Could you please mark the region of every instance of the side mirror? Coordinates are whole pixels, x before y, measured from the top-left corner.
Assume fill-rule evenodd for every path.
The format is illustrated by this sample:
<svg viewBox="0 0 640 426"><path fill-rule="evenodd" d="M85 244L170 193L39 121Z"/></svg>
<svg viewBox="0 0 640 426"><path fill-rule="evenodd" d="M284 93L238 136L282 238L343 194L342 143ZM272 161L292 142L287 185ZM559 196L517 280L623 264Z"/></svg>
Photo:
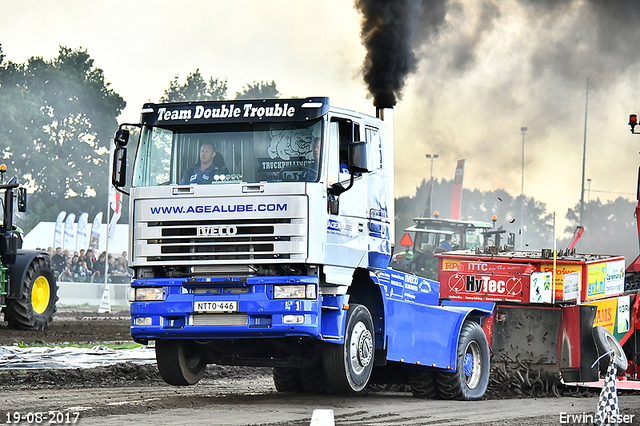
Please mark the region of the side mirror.
<svg viewBox="0 0 640 426"><path fill-rule="evenodd" d="M117 147L123 147L127 145L129 138L130 133L129 130L123 129L118 129L115 134L114 137L114 141Z"/></svg>
<svg viewBox="0 0 640 426"><path fill-rule="evenodd" d="M351 173L368 173L367 156L367 147L365 142L354 142L349 145L350 150L349 161L349 169Z"/></svg>
<svg viewBox="0 0 640 426"><path fill-rule="evenodd" d="M114 151L112 177L112 184L116 187L124 187L126 183L126 170L127 150L125 146L117 146Z"/></svg>
<svg viewBox="0 0 640 426"><path fill-rule="evenodd" d="M26 212L27 210L27 192L26 188L22 187L20 187L19 189L18 187L17 198L17 207L19 212Z"/></svg>

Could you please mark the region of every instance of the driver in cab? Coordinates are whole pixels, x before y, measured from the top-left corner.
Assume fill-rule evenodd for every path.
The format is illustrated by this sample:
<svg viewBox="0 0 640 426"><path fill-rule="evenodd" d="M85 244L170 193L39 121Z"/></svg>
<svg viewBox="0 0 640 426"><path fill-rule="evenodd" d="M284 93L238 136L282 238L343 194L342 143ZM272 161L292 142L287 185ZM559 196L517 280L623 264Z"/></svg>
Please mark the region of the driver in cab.
<svg viewBox="0 0 640 426"><path fill-rule="evenodd" d="M204 141L202 144L200 150L200 161L194 166L185 172L180 182L181 185L190 184L207 184L211 183L216 175L229 173L222 155L214 150L213 143Z"/></svg>

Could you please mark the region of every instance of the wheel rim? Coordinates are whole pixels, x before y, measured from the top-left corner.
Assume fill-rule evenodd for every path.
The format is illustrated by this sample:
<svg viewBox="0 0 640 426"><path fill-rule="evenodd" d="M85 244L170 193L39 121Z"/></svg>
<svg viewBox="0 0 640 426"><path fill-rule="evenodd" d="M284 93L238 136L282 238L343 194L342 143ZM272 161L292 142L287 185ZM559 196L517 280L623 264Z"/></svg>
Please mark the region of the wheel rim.
<svg viewBox="0 0 640 426"><path fill-rule="evenodd" d="M482 366L481 354L480 347L476 341L471 341L466 348L464 358L464 370L467 386L471 389L475 389L478 385L480 381Z"/></svg>
<svg viewBox="0 0 640 426"><path fill-rule="evenodd" d="M39 276L35 281L32 287L31 295L32 307L36 314L40 314L44 313L49 305L50 299L50 285L48 280L44 276Z"/></svg>
<svg viewBox="0 0 640 426"><path fill-rule="evenodd" d="M613 353L616 357L621 358L622 356L619 349L619 344L616 339L612 336L608 335L605 336L607 343L610 349L613 350Z"/></svg>
<svg viewBox="0 0 640 426"><path fill-rule="evenodd" d="M358 322L354 327L351 335L349 352L351 368L354 373L358 375L364 371L371 362L373 355L373 341L371 333L362 322Z"/></svg>

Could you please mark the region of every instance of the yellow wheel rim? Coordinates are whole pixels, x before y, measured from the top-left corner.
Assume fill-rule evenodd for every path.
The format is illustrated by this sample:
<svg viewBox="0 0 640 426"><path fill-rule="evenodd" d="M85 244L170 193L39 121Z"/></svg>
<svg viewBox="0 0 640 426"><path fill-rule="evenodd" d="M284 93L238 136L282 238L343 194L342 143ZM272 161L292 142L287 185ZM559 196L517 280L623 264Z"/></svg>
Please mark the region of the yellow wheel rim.
<svg viewBox="0 0 640 426"><path fill-rule="evenodd" d="M44 276L39 276L35 281L33 285L31 296L32 306L36 314L40 314L44 313L48 306L50 301L50 285L48 280Z"/></svg>

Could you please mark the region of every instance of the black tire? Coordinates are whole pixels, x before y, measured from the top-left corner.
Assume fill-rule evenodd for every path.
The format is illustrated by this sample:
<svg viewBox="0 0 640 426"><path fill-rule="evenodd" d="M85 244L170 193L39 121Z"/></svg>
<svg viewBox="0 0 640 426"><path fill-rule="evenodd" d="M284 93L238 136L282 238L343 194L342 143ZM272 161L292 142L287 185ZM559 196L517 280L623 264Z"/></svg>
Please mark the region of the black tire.
<svg viewBox="0 0 640 426"><path fill-rule="evenodd" d="M58 299L57 292L57 284L49 257L35 257L28 267L19 294L17 298L8 299L4 311L6 320L11 328L29 330L45 330L53 320Z"/></svg>
<svg viewBox="0 0 640 426"><path fill-rule="evenodd" d="M276 389L279 392L302 392L303 389L300 375L300 371L298 368L284 367L273 367L273 378Z"/></svg>
<svg viewBox="0 0 640 426"><path fill-rule="evenodd" d="M412 393L415 397L425 399L435 399L438 397L436 376L434 371L424 370L426 371L411 371L411 378L409 382Z"/></svg>
<svg viewBox="0 0 640 426"><path fill-rule="evenodd" d="M466 320L461 329L457 351L456 372L440 372L436 373L438 391L441 397L445 399L477 400L483 397L488 385L490 373L490 355L488 343L485 333L477 323Z"/></svg>
<svg viewBox="0 0 640 426"><path fill-rule="evenodd" d="M613 361L616 367L617 373L615 373L619 376L624 374L628 367L627 357L622 347L615 337L605 328L601 326L597 326L593 328L593 336L599 356L613 350ZM602 376L605 377L611 358L610 356L604 356L599 362L599 369Z"/></svg>
<svg viewBox="0 0 640 426"><path fill-rule="evenodd" d="M179 340L156 340L155 347L157 366L161 376L166 383L177 386L183 386L192 385L198 382L204 375L207 363L205 358L194 342Z"/></svg>
<svg viewBox="0 0 640 426"><path fill-rule="evenodd" d="M340 345L326 342L323 349L323 364L325 383L330 391L336 393L357 393L364 389L368 382L373 368L375 348L375 333L371 316L367 308L362 305L352 304L347 312L344 344Z"/></svg>
<svg viewBox="0 0 640 426"><path fill-rule="evenodd" d="M319 362L318 364L310 367L302 368L299 370L303 391L307 393L313 393L320 394L326 392L326 387L322 363Z"/></svg>

